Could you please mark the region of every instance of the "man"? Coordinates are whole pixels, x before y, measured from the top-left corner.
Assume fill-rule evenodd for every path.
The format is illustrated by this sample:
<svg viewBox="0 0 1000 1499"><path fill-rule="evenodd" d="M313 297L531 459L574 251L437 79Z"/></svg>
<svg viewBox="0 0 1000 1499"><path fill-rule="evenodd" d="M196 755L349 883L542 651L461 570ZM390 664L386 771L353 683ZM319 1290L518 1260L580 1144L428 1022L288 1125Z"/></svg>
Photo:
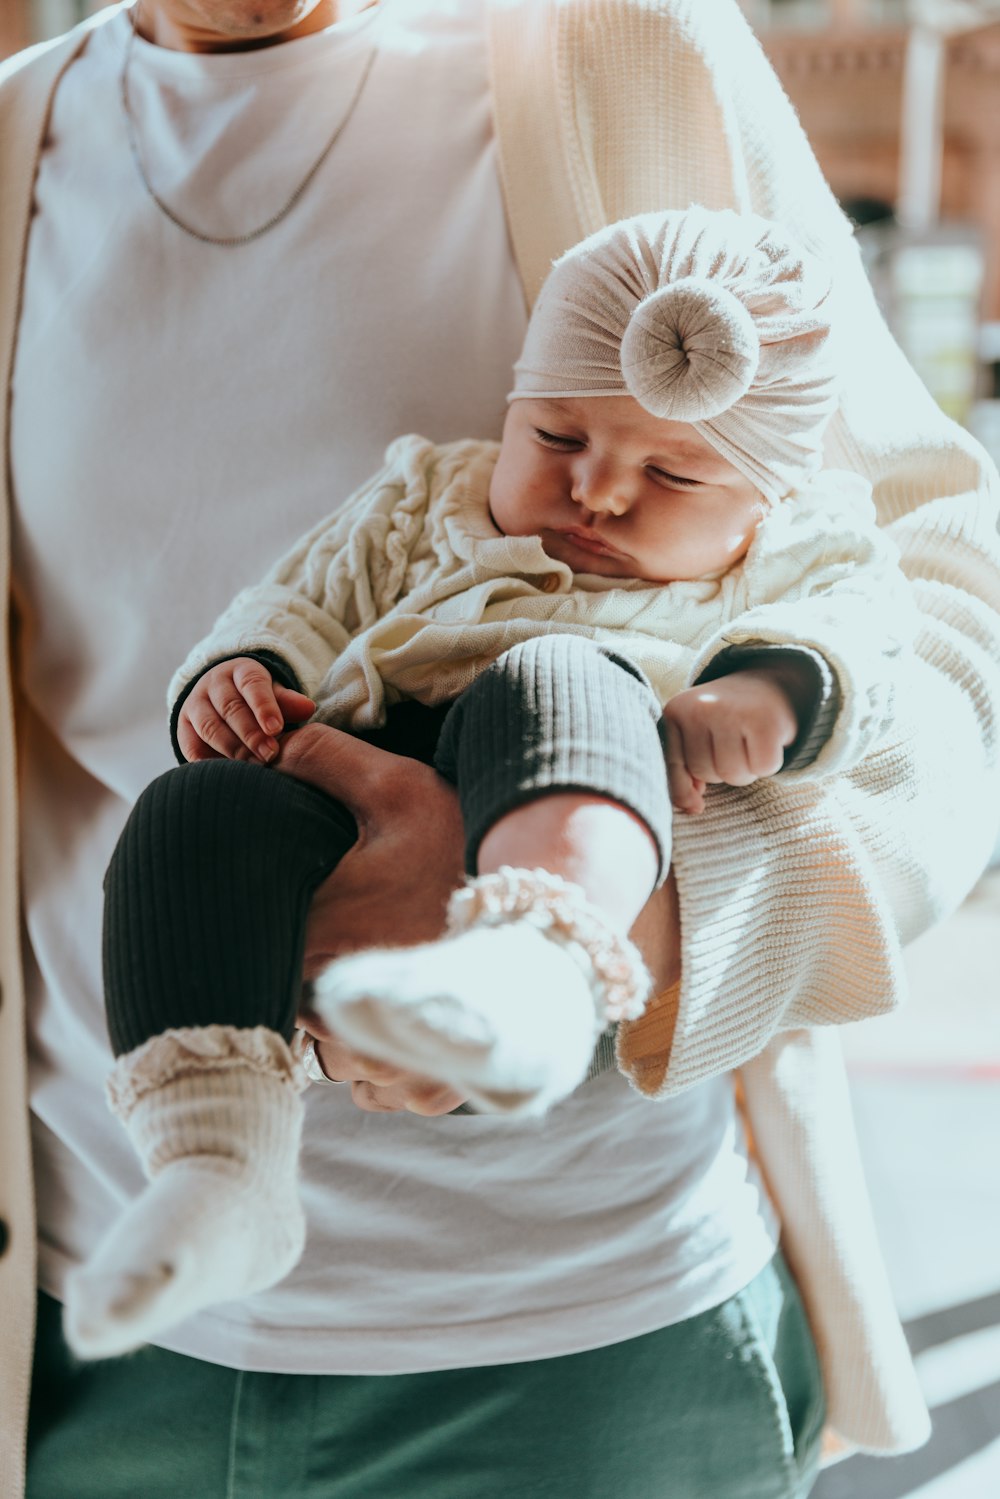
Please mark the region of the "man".
<svg viewBox="0 0 1000 1499"><path fill-rule="evenodd" d="M799 1028L877 1012L899 998L898 927L911 936L962 895L992 845L997 662L995 493L977 448L938 416L876 319L845 229L767 66L730 2L412 3L390 0L350 15L330 0L144 0L133 19L120 11L8 68L0 88L0 179L5 184L0 309L12 400L8 435L24 944L17 942L13 843L5 852L3 1129L9 1246L0 1268L7 1340L3 1411L16 1424L25 1408L33 1253L19 1043L26 983L42 1306L28 1493L241 1492L354 1495L587 1491L650 1494L659 1480L688 1494L805 1493L814 1468L821 1397L794 1294L772 1261L776 1227L735 1122L726 1071L740 1065L785 1235L822 1347L831 1422L844 1438L886 1451L918 1443L926 1422L876 1265L859 1280L843 1246L814 1271L846 1208L815 1191L824 1141L843 1141L835 1058ZM60 1280L138 1183L99 1094L108 1059L100 1005L100 876L130 802L168 759L159 697L172 668L235 589L373 468L387 439L411 429L440 440L496 433L529 299L552 256L607 217L697 198L787 218L834 259L853 366L834 451L872 476L928 617L921 667L902 707L907 732L869 774L795 802L795 821L831 830L838 856L820 869L761 799L727 800L677 835L683 986L622 1053L638 1086L669 1100L654 1110L612 1073L593 1081L536 1135L513 1137L489 1120L439 1119L457 1101L429 1082L371 1069L330 1038L319 1049L326 1073L355 1087L312 1090L303 1168L311 1237L301 1269L272 1294L204 1316L128 1365L69 1370L56 1337ZM332 730L308 729L288 742L283 767L330 790L354 810L363 836L317 900L310 937L312 965L349 943L429 935L460 863L451 796L424 767L373 755ZM665 988L677 972L676 915L668 907L648 919ZM732 838L758 840L760 880L735 888L725 858ZM420 843L429 877L414 893L398 840ZM13 745L4 746L4 837L14 838ZM5 1443L4 1494L20 1492L17 1441ZM551 1239L532 1226L536 1194L561 1227ZM867 1253L865 1208L854 1201L854 1249ZM852 1159L837 1157L838 1184L855 1192ZM773 1426L775 1367L785 1415ZM774 1337L738 1334L754 1319Z"/></svg>

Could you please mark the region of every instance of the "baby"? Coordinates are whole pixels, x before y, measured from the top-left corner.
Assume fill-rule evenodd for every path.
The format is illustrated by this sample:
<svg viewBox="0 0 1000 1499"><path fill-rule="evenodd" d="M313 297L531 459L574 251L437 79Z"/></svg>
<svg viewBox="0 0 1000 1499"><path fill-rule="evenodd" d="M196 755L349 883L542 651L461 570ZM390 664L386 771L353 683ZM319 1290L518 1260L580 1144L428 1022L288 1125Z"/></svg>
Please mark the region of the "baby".
<svg viewBox="0 0 1000 1499"><path fill-rule="evenodd" d="M310 1005L325 1024L363 1053L447 1082L483 1110L541 1114L581 1082L601 1033L642 1013L651 981L626 932L670 862L670 807L697 814L709 785L842 772L883 739L891 724L893 664L912 605L860 478L821 470L822 433L836 400L826 272L777 228L757 218L696 208L629 219L591 237L557 262L533 311L500 444L400 438L371 482L229 608L171 683L175 745L189 765L155 782L137 806L108 874L105 947L109 1024L117 1059L108 1090L152 1180L67 1288L66 1335L82 1357L123 1351L203 1306L274 1285L300 1257L305 1231L294 1182L302 1114L302 1066L291 1048L308 895L355 837L336 803L264 768L277 756L281 731L310 717L375 738L410 705L434 717L430 758L459 787L470 881L453 896L440 942L341 958L316 981ZM568 854L559 792L588 791L609 807ZM497 830L516 807L530 858L504 863ZM248 960L246 985L222 974L252 942L284 975L273 982ZM206 828L237 787L241 799L212 858L202 856ZM148 960L142 890L156 909L156 961ZM164 938L162 908L176 908Z"/></svg>

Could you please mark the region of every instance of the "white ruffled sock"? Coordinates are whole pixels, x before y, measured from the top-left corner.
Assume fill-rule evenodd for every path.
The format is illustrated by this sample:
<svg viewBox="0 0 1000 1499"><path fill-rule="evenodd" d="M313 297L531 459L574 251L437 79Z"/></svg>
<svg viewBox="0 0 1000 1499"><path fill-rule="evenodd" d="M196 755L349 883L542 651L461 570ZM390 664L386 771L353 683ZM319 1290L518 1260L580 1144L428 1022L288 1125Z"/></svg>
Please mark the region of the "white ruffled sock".
<svg viewBox="0 0 1000 1499"><path fill-rule="evenodd" d="M109 1231L89 1262L72 1272L67 1282L63 1324L69 1346L82 1358L100 1358L128 1351L204 1307L262 1290L282 1279L298 1260L305 1242L305 1223L298 1193L297 1165L303 1114L301 1073L282 1037L268 1030L212 1026L165 1032L118 1059L108 1087L113 1109L122 1119L151 1182Z"/></svg>
<svg viewBox="0 0 1000 1499"><path fill-rule="evenodd" d="M374 950L336 961L316 980L311 1003L321 1018L357 1051L449 1084L486 1111L538 1115L574 1090L586 1075L597 1039L609 1021L641 1012L650 983L637 949L583 898L583 891L546 872L503 869L497 875L479 876L453 897L449 915L451 934L437 942L407 949Z"/></svg>

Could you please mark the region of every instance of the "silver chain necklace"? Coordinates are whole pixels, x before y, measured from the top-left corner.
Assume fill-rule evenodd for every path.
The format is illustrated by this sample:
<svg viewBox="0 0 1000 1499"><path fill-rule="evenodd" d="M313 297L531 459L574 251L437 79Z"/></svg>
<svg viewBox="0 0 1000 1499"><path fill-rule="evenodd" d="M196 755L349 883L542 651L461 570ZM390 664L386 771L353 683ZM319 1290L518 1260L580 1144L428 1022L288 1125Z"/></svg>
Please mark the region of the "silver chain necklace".
<svg viewBox="0 0 1000 1499"><path fill-rule="evenodd" d="M124 53L120 77L120 93L130 149L145 191L157 207L172 223L189 236L203 243L226 247L242 246L258 239L281 222L292 211L331 152L354 113L364 90L378 51L377 45L367 59L349 106L316 160L280 210L256 228L243 234L231 236L214 236L203 232L184 221L159 195L151 184L142 156L130 103L128 83L128 71L137 32L134 9L129 9L130 30Z"/></svg>

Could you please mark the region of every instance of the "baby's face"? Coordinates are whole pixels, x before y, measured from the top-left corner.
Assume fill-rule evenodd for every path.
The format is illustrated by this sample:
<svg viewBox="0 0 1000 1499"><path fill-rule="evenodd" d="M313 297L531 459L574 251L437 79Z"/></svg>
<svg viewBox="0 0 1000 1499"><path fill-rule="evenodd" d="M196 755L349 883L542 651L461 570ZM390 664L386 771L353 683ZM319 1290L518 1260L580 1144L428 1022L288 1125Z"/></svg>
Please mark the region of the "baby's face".
<svg viewBox="0 0 1000 1499"><path fill-rule="evenodd" d="M745 554L764 509L760 492L689 424L655 418L629 396L515 399L510 405L490 492L490 510L496 526L507 535L538 535L547 554L578 572L662 582L693 579L725 569Z"/></svg>

